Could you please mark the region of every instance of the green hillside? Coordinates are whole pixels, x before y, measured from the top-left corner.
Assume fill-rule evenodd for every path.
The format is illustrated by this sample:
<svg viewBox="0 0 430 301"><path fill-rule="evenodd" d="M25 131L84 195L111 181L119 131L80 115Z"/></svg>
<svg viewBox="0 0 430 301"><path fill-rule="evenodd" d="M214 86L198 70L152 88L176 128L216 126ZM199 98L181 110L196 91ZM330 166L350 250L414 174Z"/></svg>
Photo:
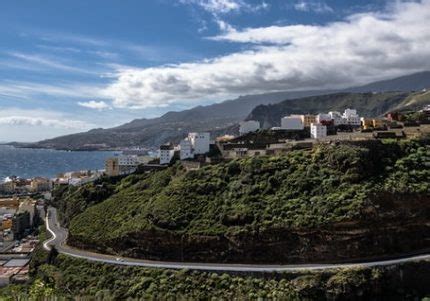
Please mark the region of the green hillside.
<svg viewBox="0 0 430 301"><path fill-rule="evenodd" d="M64 209L64 202L79 209L64 212L66 221L71 220L69 243L78 246L131 256L154 258L217 260L302 261L307 257L327 259L343 256L346 249L337 247L341 240L354 242L354 247L348 251L351 256L363 254L371 255L423 247L425 240L416 241L413 235L429 236L428 222L430 206L430 150L428 141L415 142L389 143L370 142L359 145L323 145L311 151L294 151L285 156L243 159L206 167L196 171L186 172L178 165L150 175L131 175L116 184L106 195L107 199L91 206L91 196L87 193L94 188L83 187L74 192L72 197L67 191L59 195L57 206ZM371 232L375 241L381 240L376 248L362 249L368 242L366 235L353 236L354 231ZM388 223L394 228L398 239L405 239L401 246L393 242L382 227ZM406 229L401 226L410 222L412 215L416 224ZM331 237L330 230L334 227L343 233ZM331 246L323 245L330 236L333 241ZM83 203L82 193L88 194ZM257 248L265 246L264 253ZM316 251L318 247L323 248L321 252Z"/></svg>

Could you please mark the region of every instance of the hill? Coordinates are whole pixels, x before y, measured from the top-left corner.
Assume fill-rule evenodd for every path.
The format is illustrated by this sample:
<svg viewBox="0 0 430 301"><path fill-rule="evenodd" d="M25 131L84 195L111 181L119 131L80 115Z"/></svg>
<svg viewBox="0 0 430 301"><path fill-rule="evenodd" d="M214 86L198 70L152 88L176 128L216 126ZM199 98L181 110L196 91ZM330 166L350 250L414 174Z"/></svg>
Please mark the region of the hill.
<svg viewBox="0 0 430 301"><path fill-rule="evenodd" d="M73 187L56 192L54 205L59 208L64 222L69 225L69 244L77 247L134 257L168 260L243 262L265 262L282 263L331 261L387 255L429 248L430 186L430 141L419 141L385 142L372 141L337 145L321 145L310 151L294 151L284 156L247 158L205 167L199 170L187 172L178 165L152 174L135 174L122 179L109 179L82 187Z"/></svg>
<svg viewBox="0 0 430 301"><path fill-rule="evenodd" d="M350 88L340 91L312 91L282 92L243 96L236 99L206 106L199 106L191 109L178 112L169 112L158 118L150 119L137 119L118 127L107 129L95 129L87 132L64 136L42 141L27 146L34 147L65 149L95 149L134 146L154 147L169 141L178 141L190 131L211 131L214 135L237 133L237 123L247 117L256 106L274 104L289 99L297 99L305 97L328 94L338 92L350 92L417 91L430 86L430 72L423 72L386 81L378 82L363 86ZM302 112L310 111L313 107L308 106L313 104L305 103L298 108ZM347 102L343 101L344 106L353 106Z"/></svg>
<svg viewBox="0 0 430 301"><path fill-rule="evenodd" d="M420 109L425 105L430 103L430 92L415 92L411 93L401 92L384 92L362 93L344 93L339 93L317 96L313 96L300 99L288 100L275 104L257 106L246 119L253 120L258 120L264 128L268 128L280 125L281 118L290 114L307 114L305 113L315 114L320 112L337 111L342 111L347 108L356 108L361 116L374 117L381 116L388 112L395 110Z"/></svg>

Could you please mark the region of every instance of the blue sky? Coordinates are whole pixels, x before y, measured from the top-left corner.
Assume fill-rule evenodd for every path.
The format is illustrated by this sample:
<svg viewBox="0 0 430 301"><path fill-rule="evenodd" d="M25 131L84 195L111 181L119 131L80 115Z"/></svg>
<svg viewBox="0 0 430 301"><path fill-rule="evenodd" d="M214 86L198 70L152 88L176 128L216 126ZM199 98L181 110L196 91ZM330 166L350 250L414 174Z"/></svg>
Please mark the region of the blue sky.
<svg viewBox="0 0 430 301"><path fill-rule="evenodd" d="M428 0L419 1L277 0L101 0L83 1L47 0L43 1L18 0L0 2L0 141L32 141L85 130L96 127L110 127L138 118L158 116L170 110L178 110L231 98L239 95L284 90L296 90L344 87L429 69L430 4Z"/></svg>

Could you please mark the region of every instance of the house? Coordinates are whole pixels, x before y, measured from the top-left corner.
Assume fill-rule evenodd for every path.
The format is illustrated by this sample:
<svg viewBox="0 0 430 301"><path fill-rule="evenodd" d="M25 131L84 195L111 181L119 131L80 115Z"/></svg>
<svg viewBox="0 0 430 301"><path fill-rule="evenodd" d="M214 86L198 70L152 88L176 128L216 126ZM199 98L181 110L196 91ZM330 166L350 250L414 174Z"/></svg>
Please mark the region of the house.
<svg viewBox="0 0 430 301"><path fill-rule="evenodd" d="M347 108L344 112L342 116L342 117L346 122L346 124L352 126L357 127L361 126L361 122L360 117L355 109L351 109Z"/></svg>
<svg viewBox="0 0 430 301"><path fill-rule="evenodd" d="M404 114L403 114L399 112L391 112L385 115L385 116L388 120L389 121L403 121L405 118Z"/></svg>
<svg viewBox="0 0 430 301"><path fill-rule="evenodd" d="M372 118L372 122L373 128L378 129L376 128L381 128L386 127L387 123L385 120L377 118L373 119Z"/></svg>
<svg viewBox="0 0 430 301"><path fill-rule="evenodd" d="M300 118L304 127L310 127L312 123L316 123L316 116L314 115L306 114L304 115L290 115L292 116L296 116Z"/></svg>
<svg viewBox="0 0 430 301"><path fill-rule="evenodd" d="M345 124L345 120L342 117L341 113L336 111L331 111L328 113L333 121L333 124L336 126Z"/></svg>
<svg viewBox="0 0 430 301"><path fill-rule="evenodd" d="M312 123L310 127L311 138L315 139L319 139L327 137L327 127L324 125L317 123Z"/></svg>
<svg viewBox="0 0 430 301"><path fill-rule="evenodd" d="M161 145L159 150L160 164L169 164L173 158L175 151L173 145L169 143L170 144Z"/></svg>
<svg viewBox="0 0 430 301"><path fill-rule="evenodd" d="M260 123L259 121L251 120L247 120L249 121L244 121L240 122L240 126L239 131L240 135L242 135L246 134L250 132L254 132L260 129Z"/></svg>
<svg viewBox="0 0 430 301"><path fill-rule="evenodd" d="M373 122L373 120L368 118L361 117L360 119L362 128L366 130L374 127Z"/></svg>
<svg viewBox="0 0 430 301"><path fill-rule="evenodd" d="M188 138L191 143L193 150L194 155L203 154L205 154L209 152L210 146L210 133L206 132L201 132L199 133L190 133L188 134Z"/></svg>
<svg viewBox="0 0 430 301"><path fill-rule="evenodd" d="M39 177L37 177L31 180L31 190L34 192L41 192L50 191L52 187L52 183L51 180L45 178Z"/></svg>
<svg viewBox="0 0 430 301"><path fill-rule="evenodd" d="M124 175L129 174L134 172L140 164L144 164L148 162L151 158L147 156L142 156L142 157L134 155L122 155L116 157L108 158L105 162L105 173L109 176L113 176ZM77 179L80 181L83 179L79 178Z"/></svg>
<svg viewBox="0 0 430 301"><path fill-rule="evenodd" d="M193 148L191 142L189 138L184 138L186 139L181 140L179 145L180 159L181 160L190 159L194 158Z"/></svg>
<svg viewBox="0 0 430 301"><path fill-rule="evenodd" d="M281 120L281 128L279 129L286 130L302 130L304 129L304 125L301 117L297 115L291 115L289 116L283 117Z"/></svg>

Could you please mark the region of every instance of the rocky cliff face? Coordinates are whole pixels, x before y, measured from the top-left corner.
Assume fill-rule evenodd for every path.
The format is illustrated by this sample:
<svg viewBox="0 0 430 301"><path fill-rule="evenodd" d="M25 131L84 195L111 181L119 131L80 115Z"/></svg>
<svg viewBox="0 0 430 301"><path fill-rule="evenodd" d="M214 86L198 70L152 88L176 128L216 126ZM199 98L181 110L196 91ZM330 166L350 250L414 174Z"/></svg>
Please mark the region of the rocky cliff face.
<svg viewBox="0 0 430 301"><path fill-rule="evenodd" d="M339 262L359 259L401 254L418 251L430 248L430 195L406 194L401 195L385 193L372 196L361 220L348 220L316 229L304 229L286 230L281 228L277 229L267 229L251 234L242 235L198 236L173 234L167 231L150 231L131 233L119 240L109 242L107 246L98 246L97 250L131 257L162 260L249 263L284 263ZM71 234L68 243L73 246L90 249L95 249L94 245L85 243Z"/></svg>

